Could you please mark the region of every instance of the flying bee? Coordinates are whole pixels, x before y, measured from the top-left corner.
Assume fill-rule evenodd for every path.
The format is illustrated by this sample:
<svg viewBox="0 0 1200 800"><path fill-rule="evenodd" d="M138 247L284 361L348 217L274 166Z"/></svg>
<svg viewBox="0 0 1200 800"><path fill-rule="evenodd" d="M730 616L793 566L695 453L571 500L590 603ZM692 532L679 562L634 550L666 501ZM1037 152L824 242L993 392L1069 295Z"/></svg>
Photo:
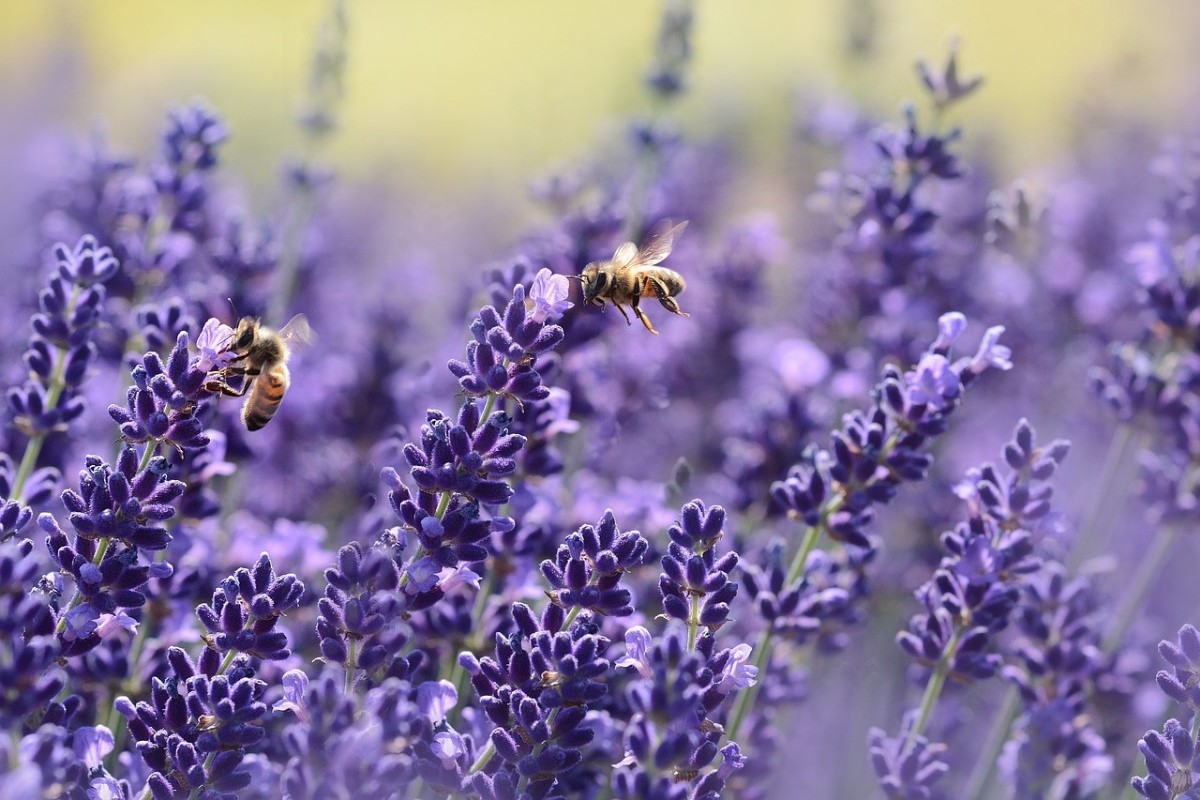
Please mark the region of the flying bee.
<svg viewBox="0 0 1200 800"><path fill-rule="evenodd" d="M231 396L245 396L242 412L242 420L248 430L255 431L265 426L274 416L290 385L290 372L286 365L293 347L311 343L312 333L304 314L297 314L278 332L261 324L259 319L247 316L241 319L230 341L228 350L236 354L232 364L223 371L220 378L207 384L207 389ZM243 376L241 387L235 389L225 381L227 376Z"/></svg>
<svg viewBox="0 0 1200 800"><path fill-rule="evenodd" d="M643 310L639 306L641 298L656 298L664 308L677 315L687 317L674 298L687 287L683 277L676 271L658 265L670 254L674 240L687 225L687 220L677 224L665 219L652 230L640 248L632 242L626 242L619 247L610 261L589 263L579 277L582 285L584 303L604 307L606 299L619 310L628 324L632 324L623 306L628 304L649 332L658 334Z"/></svg>

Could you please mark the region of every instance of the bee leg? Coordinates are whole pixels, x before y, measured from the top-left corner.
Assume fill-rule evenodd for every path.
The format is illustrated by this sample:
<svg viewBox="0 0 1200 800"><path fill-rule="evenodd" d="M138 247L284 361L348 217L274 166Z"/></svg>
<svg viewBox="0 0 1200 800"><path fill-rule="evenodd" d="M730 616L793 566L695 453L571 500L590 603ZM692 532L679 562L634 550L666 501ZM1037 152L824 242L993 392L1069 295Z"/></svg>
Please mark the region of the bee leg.
<svg viewBox="0 0 1200 800"><path fill-rule="evenodd" d="M683 312L674 298L670 297L660 297L659 300L660 304L669 311L680 316L687 317L691 316L687 312Z"/></svg>
<svg viewBox="0 0 1200 800"><path fill-rule="evenodd" d="M633 310L649 332L655 335L659 335L653 326L643 310L641 309L639 304L640 296L635 296L632 301L631 306Z"/></svg>
<svg viewBox="0 0 1200 800"><path fill-rule="evenodd" d="M614 302L614 306L618 309L628 325L632 325L630 318L624 309L625 308L621 305ZM635 312L637 311L636 306L636 298L634 304L634 308Z"/></svg>
<svg viewBox="0 0 1200 800"><path fill-rule="evenodd" d="M246 394L250 385L249 381L240 389L235 389L227 383L222 380L212 380L204 383L204 389L211 393L218 393L224 396L237 397L241 397Z"/></svg>
<svg viewBox="0 0 1200 800"><path fill-rule="evenodd" d="M679 306L677 300L668 294L666 286L660 281L655 280L651 282L648 278L647 282L651 285L660 304L669 311L674 314L686 317L691 316L687 313L682 311Z"/></svg>

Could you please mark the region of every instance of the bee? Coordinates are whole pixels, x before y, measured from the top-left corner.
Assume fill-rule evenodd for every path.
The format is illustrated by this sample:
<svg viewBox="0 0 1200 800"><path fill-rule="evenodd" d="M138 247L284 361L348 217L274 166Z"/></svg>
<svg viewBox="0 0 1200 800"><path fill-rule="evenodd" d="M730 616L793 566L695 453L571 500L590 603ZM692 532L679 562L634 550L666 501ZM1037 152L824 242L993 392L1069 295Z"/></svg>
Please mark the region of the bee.
<svg viewBox="0 0 1200 800"><path fill-rule="evenodd" d="M273 418L290 385L290 372L287 366L292 347L311 343L312 333L305 316L299 313L277 331L262 325L259 319L247 316L241 319L230 341L229 350L235 353L234 364L226 369L218 380L210 381L206 388L229 396L245 396L242 412L242 420L249 432L259 430ZM240 389L233 388L224 379L231 375L244 377Z"/></svg>
<svg viewBox="0 0 1200 800"><path fill-rule="evenodd" d="M687 225L687 220L677 224L665 219L653 229L640 248L632 242L626 242L619 247L610 261L589 263L579 277L583 290L583 303L604 307L604 301L608 300L619 310L628 324L633 324L623 306L628 304L649 332L658 334L643 310L638 306L642 297L656 298L664 308L677 315L687 317L674 298L687 287L683 277L676 271L658 265L670 254L674 240Z"/></svg>

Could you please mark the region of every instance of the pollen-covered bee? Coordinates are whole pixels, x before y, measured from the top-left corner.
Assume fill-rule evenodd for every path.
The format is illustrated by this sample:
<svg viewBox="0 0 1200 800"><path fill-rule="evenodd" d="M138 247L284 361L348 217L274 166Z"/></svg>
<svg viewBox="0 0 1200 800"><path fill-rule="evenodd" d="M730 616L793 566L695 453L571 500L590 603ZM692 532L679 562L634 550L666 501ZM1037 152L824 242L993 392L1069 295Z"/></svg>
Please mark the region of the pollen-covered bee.
<svg viewBox="0 0 1200 800"><path fill-rule="evenodd" d="M659 265L670 253L675 239L687 225L687 220L676 224L666 219L652 230L640 248L632 242L626 242L619 247L610 261L589 263L579 277L583 290L583 299L585 303L603 307L606 299L616 307L628 323L633 324L622 306L629 305L651 334L658 334L639 304L642 297L656 298L665 309L683 317L690 316L681 310L675 298L687 288L683 277L676 271Z"/></svg>
<svg viewBox="0 0 1200 800"><path fill-rule="evenodd" d="M299 313L278 331L269 328L253 317L243 317L234 331L228 349L236 354L232 364L223 371L221 379L209 382L208 389L230 396L245 396L242 412L242 420L248 430L254 431L262 428L273 418L290 385L290 372L287 366L292 347L311 343L312 333L305 316ZM224 377L238 375L244 378L240 389L235 389L225 382Z"/></svg>

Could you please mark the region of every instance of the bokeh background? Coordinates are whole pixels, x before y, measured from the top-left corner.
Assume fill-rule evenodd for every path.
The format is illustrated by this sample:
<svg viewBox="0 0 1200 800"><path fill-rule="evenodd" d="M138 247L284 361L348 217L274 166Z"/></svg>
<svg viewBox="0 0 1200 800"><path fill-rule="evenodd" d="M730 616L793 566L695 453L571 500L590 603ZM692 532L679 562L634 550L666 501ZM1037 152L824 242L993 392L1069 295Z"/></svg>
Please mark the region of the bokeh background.
<svg viewBox="0 0 1200 800"><path fill-rule="evenodd" d="M1024 174L1069 150L1083 126L1112 108L1173 130L1188 118L1200 91L1193 79L1199 14L1191 3L1174 0L1039 0L960 2L941 0L700 3L689 91L676 112L687 134L733 131L759 177L777 168L806 90L834 89L885 114L916 91L911 65L917 57L939 58L952 37L963 40L966 70L987 75L988 88L959 111L962 124L995 141L1012 176ZM371 181L419 186L432 202L484 193L502 200L498 207L519 214L526 180L576 155L598 140L618 134L622 120L646 108L640 80L660 17L659 3L533 0L493 3L452 0L434 3L357 0L349 4L348 59L340 130L329 145L329 159L348 183ZM54 0L5 4L0 10L0 123L9 135L54 126L77 135L98 128L114 143L141 152L154 141L164 111L199 95L222 111L235 135L223 157L265 203L274 182L279 155L298 145L293 128L319 24L329 11L322 0L285 0L145 3L131 0L95 3ZM9 159L28 160L30 153L9 149Z"/></svg>
<svg viewBox="0 0 1200 800"><path fill-rule="evenodd" d="M484 274L545 213L527 199L531 182L569 164L621 149L631 119L657 112L643 84L662 11L660 3L541 0L409 2L354 0L347 4L346 63L335 131L315 147L298 126L315 48L331 9L325 0L88 3L44 0L0 5L0 235L0 275L22 275L45 246L39 199L65 168L69 143L99 134L119 152L153 152L165 113L198 97L219 111L233 135L222 151L221 182L250 212L269 217L286 205L280 174L287 159L312 158L336 175L327 211L340 229L355 231L354 250L340 260L363 257L354 278L388 293L413 316L403 348L410 358L436 362L459 349L468 296L482 293ZM951 122L968 130L963 160L987 166L991 186L1020 179L1048 194L1070 190L1060 177L1132 151L1099 195L1120 196L1119 181L1141 181L1158 139L1192 129L1196 115L1200 7L1178 0L885 1L789 2L701 0L697 5L687 92L665 112L685 140L719 143L727 170L716 218L738 222L768 211L786 235L805 226L817 168L796 163L798 134L822 115L896 120L903 100L920 95L913 64L918 57L941 63L949 41L960 40L963 70L987 78L984 89L954 109ZM867 796L871 790L862 734L872 724L894 725L899 718L906 680L890 641L911 610L906 592L923 578L917 574L897 577L863 639L876 644L864 656L819 663L810 681L820 690L796 723L814 796ZM947 475L994 453L1018 416L1033 414L1047 439L1097 429L1056 427L1085 395L1081 369L1067 374L1078 396L999 399L974 421L977 444L949 453ZM1079 467L1065 501L1078 519L1107 441L1076 440ZM920 535L902 528L923 514L900 506L892 523L909 547ZM635 478L663 480L662 460L628 461ZM23 338L25 319L2 319L0 334ZM688 295L712 304L724 301L717 286ZM444 402L453 386L444 376L427 394ZM1124 151L1117 144L1132 131L1145 150ZM324 284L329 293L360 291L359 283ZM328 321L323 340L339 343L336 321ZM832 758L852 768L818 772ZM1144 635L1154 641L1175 629L1169 626ZM621 448L611 466L637 452ZM1137 230L1143 218L1133 214L1124 223ZM1091 407L1089 425L1105 415Z"/></svg>

